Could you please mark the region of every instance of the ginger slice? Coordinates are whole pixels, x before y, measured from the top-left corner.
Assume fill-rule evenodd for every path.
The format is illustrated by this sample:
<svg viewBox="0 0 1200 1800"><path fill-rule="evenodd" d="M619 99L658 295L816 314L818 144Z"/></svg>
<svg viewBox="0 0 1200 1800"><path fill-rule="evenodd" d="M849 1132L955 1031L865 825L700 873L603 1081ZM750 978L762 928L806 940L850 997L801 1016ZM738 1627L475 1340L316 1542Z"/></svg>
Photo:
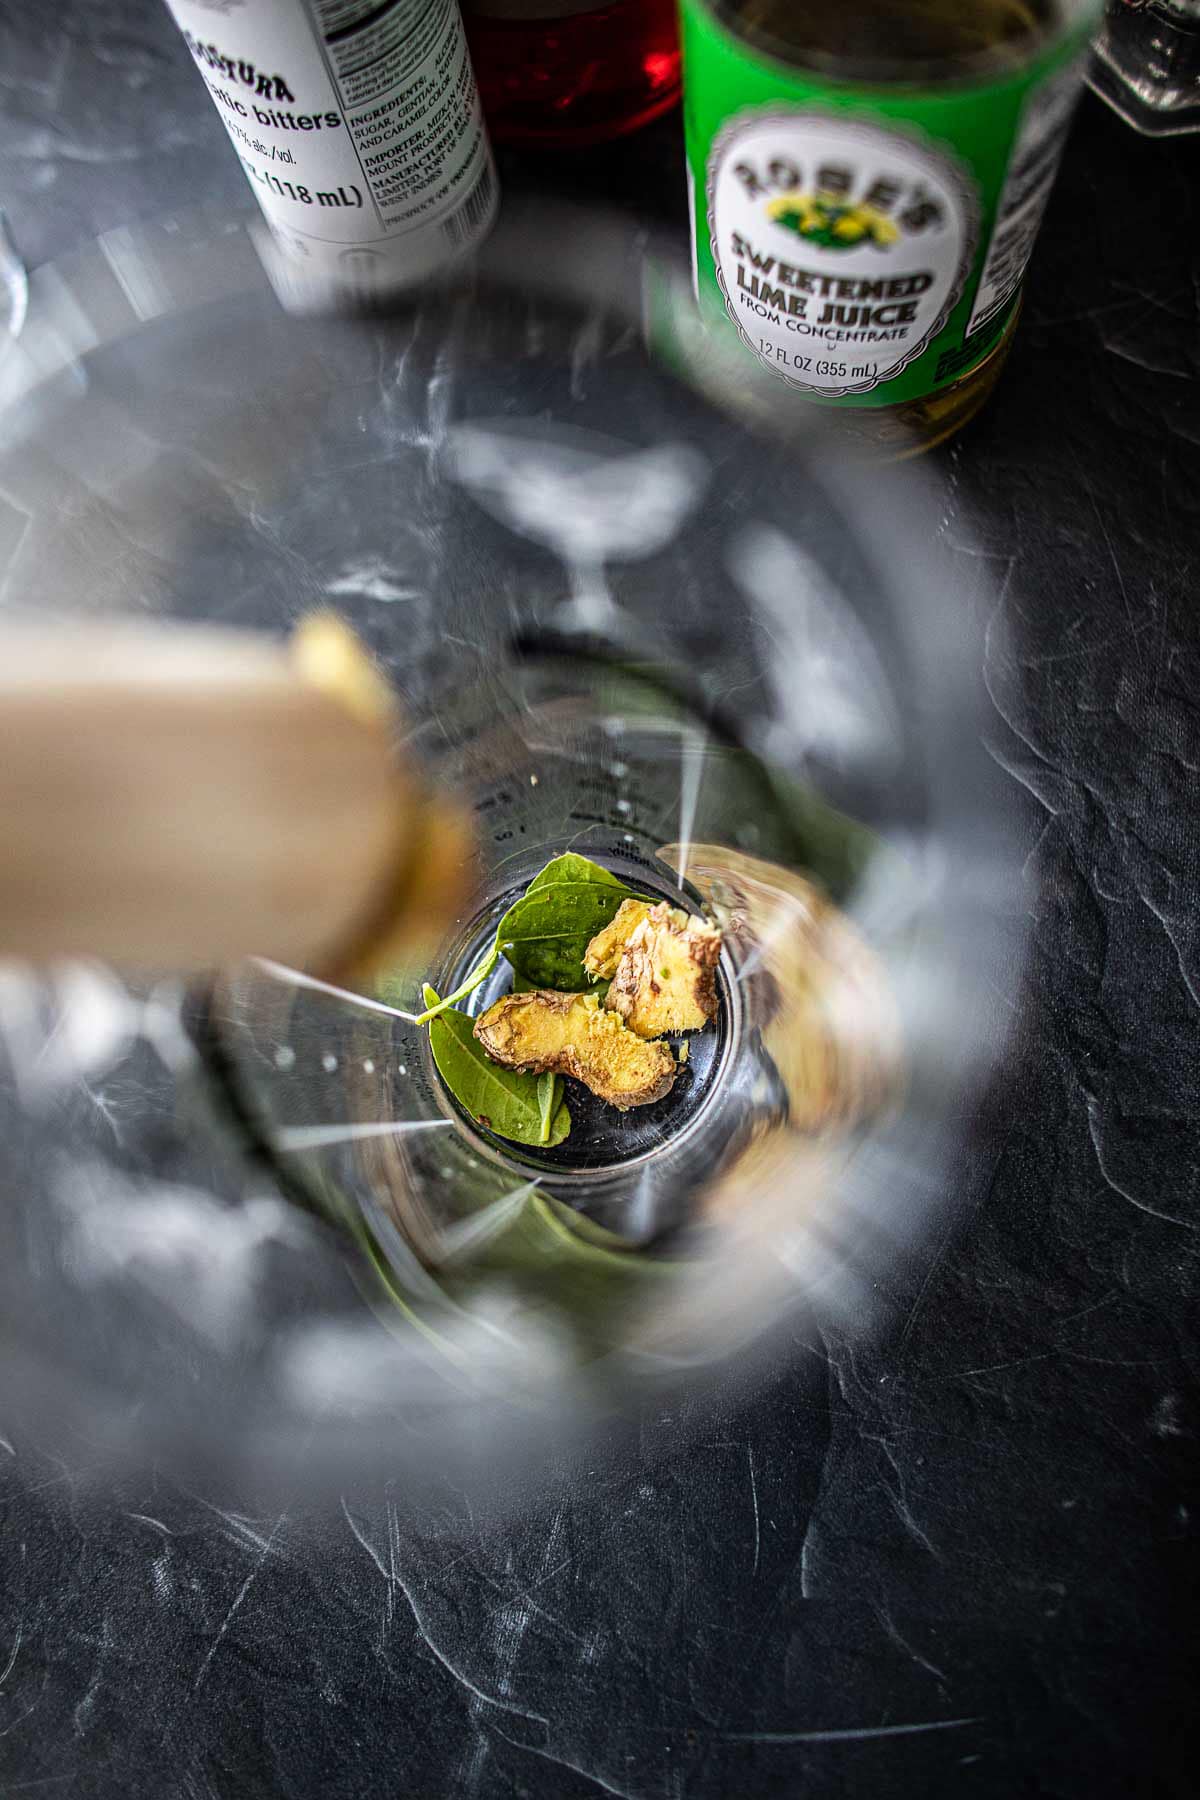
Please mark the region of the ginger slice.
<svg viewBox="0 0 1200 1800"><path fill-rule="evenodd" d="M536 990L508 996L495 1003L475 1024L474 1035L490 1058L502 1066L528 1073L553 1072L577 1078L603 1101L623 1111L658 1101L670 1091L678 1070L668 1044L646 1042L629 1030L614 1013L601 1010L597 996Z"/></svg>
<svg viewBox="0 0 1200 1800"><path fill-rule="evenodd" d="M627 898L621 904L611 923L590 940L584 958L584 968L594 979L610 979L615 975L619 961L634 931L649 917L652 910L651 903Z"/></svg>
<svg viewBox="0 0 1200 1800"><path fill-rule="evenodd" d="M604 1005L622 1018L629 1029L644 1039L703 1028L716 1014L718 1004L715 975L722 942L720 931L705 920L661 902L636 923L618 961Z"/></svg>

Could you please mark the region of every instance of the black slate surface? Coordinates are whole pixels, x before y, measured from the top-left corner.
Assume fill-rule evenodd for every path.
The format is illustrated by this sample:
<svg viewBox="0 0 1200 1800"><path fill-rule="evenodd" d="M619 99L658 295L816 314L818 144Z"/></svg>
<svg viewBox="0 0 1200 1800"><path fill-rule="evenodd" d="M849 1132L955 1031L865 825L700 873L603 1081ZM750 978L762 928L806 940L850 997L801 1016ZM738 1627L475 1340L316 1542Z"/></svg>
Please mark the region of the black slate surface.
<svg viewBox="0 0 1200 1800"><path fill-rule="evenodd" d="M963 604L973 604L980 553L996 579L1014 648L988 660L991 753L1024 792L1033 952L1023 993L1019 1050L965 1151L941 1237L897 1287L888 1328L870 1341L799 1343L756 1397L734 1396L697 1439L684 1420L658 1415L591 1486L567 1475L501 1531L467 1517L461 1495L419 1505L389 1489L331 1513L248 1517L149 1477L95 1495L28 1437L0 1440L0 1794L145 1797L442 1795L711 1800L716 1796L1181 1795L1194 1792L1197 1403L1197 937L1200 624L1194 593L1200 463L1198 144L1143 144L1089 99L1084 105L1032 271L1025 322L992 406L937 462L948 538L963 533ZM244 205L242 179L168 20L151 4L0 6L0 197L31 263L194 194ZM677 218L677 128L670 122L610 153L555 165L554 183L619 194L643 217Z"/></svg>

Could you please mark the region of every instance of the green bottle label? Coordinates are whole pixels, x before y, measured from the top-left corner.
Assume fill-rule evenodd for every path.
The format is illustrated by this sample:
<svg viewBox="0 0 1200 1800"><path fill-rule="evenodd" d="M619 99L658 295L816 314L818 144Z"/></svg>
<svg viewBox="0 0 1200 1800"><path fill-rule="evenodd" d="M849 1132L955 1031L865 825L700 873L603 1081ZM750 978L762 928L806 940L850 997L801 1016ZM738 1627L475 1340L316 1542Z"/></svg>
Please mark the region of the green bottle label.
<svg viewBox="0 0 1200 1800"><path fill-rule="evenodd" d="M745 345L791 387L817 399L848 406L879 407L914 400L971 372L995 349L1011 317L1055 175L1081 81L1088 27L1067 32L1023 67L994 80L928 88L856 85L815 78L747 46L715 19L702 0L681 0L686 134L696 288L701 303L718 295Z"/></svg>

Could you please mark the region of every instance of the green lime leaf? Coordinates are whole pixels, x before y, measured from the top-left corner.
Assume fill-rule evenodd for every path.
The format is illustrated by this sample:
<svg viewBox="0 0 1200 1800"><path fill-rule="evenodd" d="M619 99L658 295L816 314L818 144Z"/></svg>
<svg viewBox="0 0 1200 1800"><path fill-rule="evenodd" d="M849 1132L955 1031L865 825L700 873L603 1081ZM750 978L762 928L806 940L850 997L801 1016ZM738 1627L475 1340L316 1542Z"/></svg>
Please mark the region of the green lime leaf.
<svg viewBox="0 0 1200 1800"><path fill-rule="evenodd" d="M516 971L536 986L565 991L583 991L591 985L582 963L589 941L611 923L624 899L634 897L623 886L594 882L562 881L529 891L503 916L497 931L497 945Z"/></svg>
<svg viewBox="0 0 1200 1800"><path fill-rule="evenodd" d="M550 1071L538 1076L537 1089L540 1112L540 1142L545 1143L549 1142L554 1115L562 1099L563 1087L562 1078Z"/></svg>
<svg viewBox="0 0 1200 1800"><path fill-rule="evenodd" d="M614 916L622 898L630 897L630 892L618 878L602 866L574 853L565 853L551 861L533 878L523 898L538 890L564 885L594 885L617 894L617 899L604 923ZM492 971L501 952L501 933L516 908L511 908L502 920L491 948L460 985L435 1004L426 1001L426 1009L415 1022L420 1025L428 1024L438 1014L456 1005L478 987ZM579 991L586 985L581 970L573 970L570 981L562 984L572 991ZM528 987L555 985L540 973L524 985ZM579 952L580 963L587 943ZM514 963L519 977L523 971Z"/></svg>
<svg viewBox="0 0 1200 1800"><path fill-rule="evenodd" d="M625 899L640 898L610 871L576 853L565 853L548 863L500 921L495 941L521 981L530 985L565 991L584 991L592 984L582 965L588 942L611 922Z"/></svg>
<svg viewBox="0 0 1200 1800"><path fill-rule="evenodd" d="M499 957L499 945L494 942L492 948L458 988L444 998L439 1000L435 994L432 1004L426 997L426 1009L415 1021L417 1025L426 1025L436 1016L473 992L491 971ZM426 994L434 992L426 983Z"/></svg>
<svg viewBox="0 0 1200 1800"><path fill-rule="evenodd" d="M624 889L624 885L617 876L597 863L575 853L564 853L548 863L530 883L526 891L527 895L544 887L562 883L591 882Z"/></svg>
<svg viewBox="0 0 1200 1800"><path fill-rule="evenodd" d="M561 1096L552 1113L547 1132L543 1136L543 1109L539 1091L541 1078L503 1068L490 1059L473 1035L474 1019L455 1008L434 1014L430 1023L430 1043L436 1067L450 1093L464 1110L484 1129L501 1138L535 1147L560 1144L570 1132L570 1112Z"/></svg>

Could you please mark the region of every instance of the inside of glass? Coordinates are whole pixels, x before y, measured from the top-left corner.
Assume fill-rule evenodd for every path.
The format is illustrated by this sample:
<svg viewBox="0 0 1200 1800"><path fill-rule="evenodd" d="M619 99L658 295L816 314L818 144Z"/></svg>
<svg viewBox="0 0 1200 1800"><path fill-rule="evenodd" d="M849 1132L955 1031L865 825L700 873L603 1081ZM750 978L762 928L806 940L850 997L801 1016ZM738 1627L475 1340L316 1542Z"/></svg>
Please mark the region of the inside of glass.
<svg viewBox="0 0 1200 1800"><path fill-rule="evenodd" d="M800 1295L868 1288L881 1256L928 1212L947 1097L981 1044L971 1004L995 947L992 815L977 788L976 722L955 597L933 570L912 487L839 484L824 450L753 436L653 362L626 315L481 277L389 320L289 319L261 278L221 283L223 238L110 245L21 355L31 385L0 443L0 604L15 612L203 618L281 634L315 606L334 606L367 644L404 703L407 751L474 806L481 844L477 906L451 925L434 967L393 970L384 995L335 992L260 959L230 973L198 1008L189 1044L172 984L152 981L102 1075L73 1060L44 1108L26 1079L5 1135L16 1197L5 1218L4 1313L11 1348L70 1387L136 1394L138 1419L274 1438L360 1417L369 1385L362 1357L317 1354L350 1314L334 1265L349 1245L404 1362L434 1341L447 1366L562 1368L647 1354L686 1361L757 1330ZM424 980L449 984L477 952L497 909L549 856L569 847L725 923L720 1018L667 1111L596 1121L567 1158L523 1154L460 1113L431 1066L427 1035L409 1022ZM13 1059L28 1075L66 1015L58 984L28 1000ZM80 1231L121 1207L130 1252L81 1262ZM219 1319L190 1261L218 1241L224 1257ZM336 1233L297 1241L279 1190ZM168 1197L179 1222L167 1283L158 1231ZM398 1404L393 1363L381 1360L378 1406ZM261 1159L235 1179L242 1131ZM101 314L137 303L109 334ZM78 354L53 360L68 325Z"/></svg>

